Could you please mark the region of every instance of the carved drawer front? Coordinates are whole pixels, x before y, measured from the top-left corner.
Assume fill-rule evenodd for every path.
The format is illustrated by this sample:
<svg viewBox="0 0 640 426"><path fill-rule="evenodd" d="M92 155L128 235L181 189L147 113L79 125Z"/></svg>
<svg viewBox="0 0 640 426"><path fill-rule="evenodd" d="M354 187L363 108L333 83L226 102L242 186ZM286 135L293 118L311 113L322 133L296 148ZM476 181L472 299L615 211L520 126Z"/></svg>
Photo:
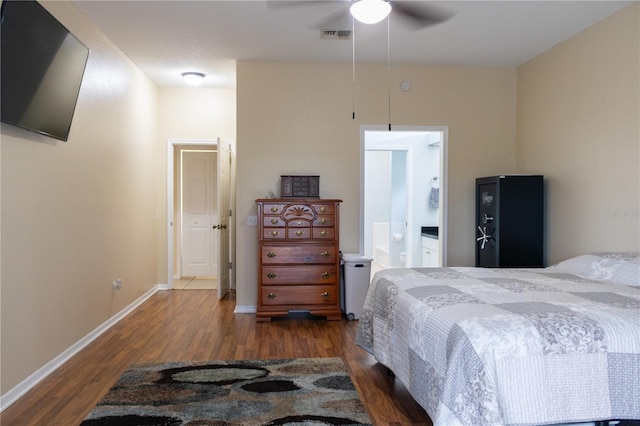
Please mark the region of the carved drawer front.
<svg viewBox="0 0 640 426"><path fill-rule="evenodd" d="M335 246L331 245L307 245L267 246L261 247L261 264L286 264L290 263L303 264L316 264L320 263L327 264L334 264L338 258L337 250Z"/></svg>
<svg viewBox="0 0 640 426"><path fill-rule="evenodd" d="M262 287L262 292L261 303L265 305L275 306L278 305L331 305L337 303L337 296L336 286L308 286L302 285L293 287L291 286L270 286Z"/></svg>
<svg viewBox="0 0 640 426"><path fill-rule="evenodd" d="M285 220L290 222L300 220L306 220L307 222L311 221L315 219L316 215L315 211L309 205L299 204L285 206L282 212L282 216Z"/></svg>
<svg viewBox="0 0 640 426"><path fill-rule="evenodd" d="M333 265L311 265L289 266L266 266L262 266L261 281L263 285L282 284L291 284L295 285L304 284L336 284L336 267Z"/></svg>

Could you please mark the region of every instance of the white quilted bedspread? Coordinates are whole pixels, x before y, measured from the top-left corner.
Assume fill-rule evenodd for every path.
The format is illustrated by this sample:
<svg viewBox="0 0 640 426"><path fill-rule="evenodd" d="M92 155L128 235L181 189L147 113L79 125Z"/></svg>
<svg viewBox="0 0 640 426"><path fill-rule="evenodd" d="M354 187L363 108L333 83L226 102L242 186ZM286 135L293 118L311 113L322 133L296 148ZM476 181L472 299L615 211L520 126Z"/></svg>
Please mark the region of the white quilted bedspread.
<svg viewBox="0 0 640 426"><path fill-rule="evenodd" d="M640 419L640 264L637 254L582 255L545 269L425 268L383 270L374 276L362 312L356 342L374 355L380 363L390 368L432 418L435 426L480 425L535 425L613 419Z"/></svg>

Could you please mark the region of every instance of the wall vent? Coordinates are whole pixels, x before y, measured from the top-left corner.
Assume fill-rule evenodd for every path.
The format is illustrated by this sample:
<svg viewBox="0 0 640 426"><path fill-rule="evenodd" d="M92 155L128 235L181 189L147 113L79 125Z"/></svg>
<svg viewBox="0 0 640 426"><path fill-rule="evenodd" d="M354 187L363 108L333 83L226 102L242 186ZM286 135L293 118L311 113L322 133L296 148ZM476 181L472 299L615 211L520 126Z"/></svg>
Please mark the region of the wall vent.
<svg viewBox="0 0 640 426"><path fill-rule="evenodd" d="M352 30L321 30L320 38L323 39L346 40L350 40L352 35Z"/></svg>

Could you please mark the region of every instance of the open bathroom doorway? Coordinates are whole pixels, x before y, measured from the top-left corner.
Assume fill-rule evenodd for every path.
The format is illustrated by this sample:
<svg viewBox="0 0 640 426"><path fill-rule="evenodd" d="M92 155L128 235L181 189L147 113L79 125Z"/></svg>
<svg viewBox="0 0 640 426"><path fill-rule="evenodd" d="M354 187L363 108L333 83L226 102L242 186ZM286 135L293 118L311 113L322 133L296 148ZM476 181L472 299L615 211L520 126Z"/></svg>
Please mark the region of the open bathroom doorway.
<svg viewBox="0 0 640 426"><path fill-rule="evenodd" d="M373 258L371 269L372 275L380 269L400 267L446 266L446 173L447 127L403 127L388 131L385 127L371 126L361 126L361 211L360 252Z"/></svg>

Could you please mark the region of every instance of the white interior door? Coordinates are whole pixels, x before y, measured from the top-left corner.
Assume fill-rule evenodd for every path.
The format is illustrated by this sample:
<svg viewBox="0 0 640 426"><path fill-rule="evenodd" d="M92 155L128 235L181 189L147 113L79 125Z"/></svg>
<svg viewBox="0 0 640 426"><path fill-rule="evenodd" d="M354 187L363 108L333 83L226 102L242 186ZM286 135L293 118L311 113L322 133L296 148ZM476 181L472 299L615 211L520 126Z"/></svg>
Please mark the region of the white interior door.
<svg viewBox="0 0 640 426"><path fill-rule="evenodd" d="M214 260L218 257L214 254L213 228L215 221L214 191L215 187L214 160L214 151L193 151L183 150L181 154L182 188L182 198L181 202L182 232L181 266L182 276L216 276Z"/></svg>
<svg viewBox="0 0 640 426"><path fill-rule="evenodd" d="M218 140L217 168L217 202L219 218L216 228L220 238L216 238L219 267L218 293L218 297L222 299L229 290L230 286L230 270L229 266L230 252L230 231L229 227L230 223L231 207L230 199L231 169L231 160L230 143Z"/></svg>

